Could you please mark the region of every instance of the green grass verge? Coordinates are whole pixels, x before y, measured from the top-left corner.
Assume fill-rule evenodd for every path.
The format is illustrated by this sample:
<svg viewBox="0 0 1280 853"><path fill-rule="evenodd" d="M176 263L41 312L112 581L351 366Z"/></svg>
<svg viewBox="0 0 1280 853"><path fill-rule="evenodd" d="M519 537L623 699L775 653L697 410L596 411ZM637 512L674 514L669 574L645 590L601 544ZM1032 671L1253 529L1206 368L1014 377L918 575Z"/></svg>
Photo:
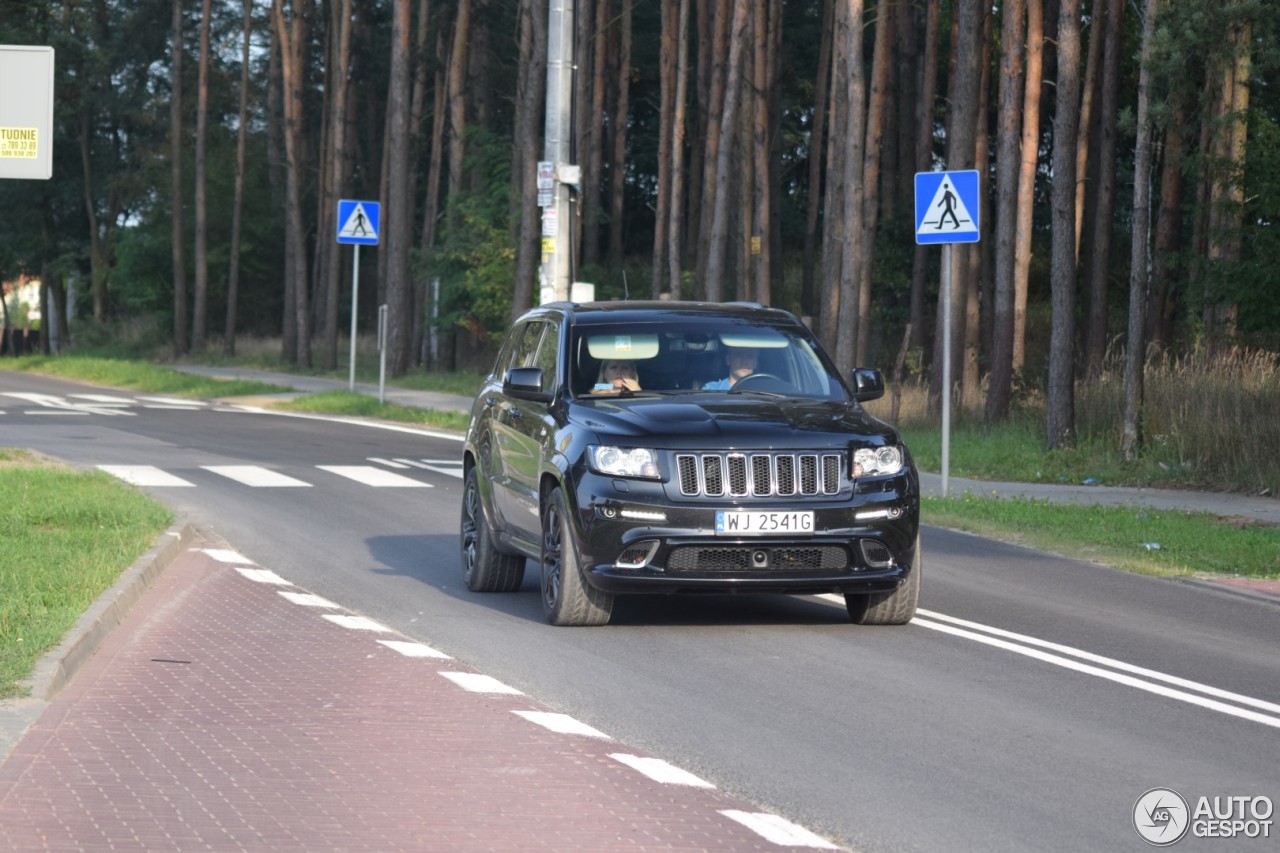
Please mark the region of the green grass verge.
<svg viewBox="0 0 1280 853"><path fill-rule="evenodd" d="M1198 574L1263 578L1280 578L1280 527L1242 519L1218 517L1209 513L1157 510L1138 507L1091 505L1062 505L1027 499L996 499L965 494L957 497L922 499L922 519L925 523L967 531L992 538L1140 573L1171 576Z"/></svg>
<svg viewBox="0 0 1280 853"><path fill-rule="evenodd" d="M121 572L153 545L158 535L172 523L172 512L139 491L102 472L83 472L44 462L22 451L0 450L0 492L4 497L0 518L0 699L22 695L26 690L17 682L28 677L40 656L58 644L90 604L116 581Z"/></svg>
<svg viewBox="0 0 1280 853"><path fill-rule="evenodd" d="M464 431L470 418L466 413L413 408L390 403L380 403L375 398L345 391L331 391L307 395L291 401L275 403L272 408L286 411L349 415Z"/></svg>
<svg viewBox="0 0 1280 853"><path fill-rule="evenodd" d="M113 387L152 393L195 398L208 398L280 393L284 388L252 381L224 380L188 374L165 367L144 362L105 358L70 356L25 356L0 362L0 369L22 370Z"/></svg>

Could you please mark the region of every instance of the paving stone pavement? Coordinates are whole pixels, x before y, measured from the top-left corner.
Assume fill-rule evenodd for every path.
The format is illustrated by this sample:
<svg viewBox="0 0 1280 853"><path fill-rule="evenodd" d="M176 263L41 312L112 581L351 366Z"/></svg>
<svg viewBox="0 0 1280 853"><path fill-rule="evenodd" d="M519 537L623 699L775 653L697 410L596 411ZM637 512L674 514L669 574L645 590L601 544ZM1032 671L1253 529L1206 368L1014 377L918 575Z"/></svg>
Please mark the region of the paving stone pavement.
<svg viewBox="0 0 1280 853"><path fill-rule="evenodd" d="M698 779L577 724L448 657L295 587L227 550L196 541L182 548L93 655L39 713L0 767L0 851L155 850L647 850L775 850L782 846L831 847L830 842L707 785ZM565 733L538 723L539 718L569 728Z"/></svg>

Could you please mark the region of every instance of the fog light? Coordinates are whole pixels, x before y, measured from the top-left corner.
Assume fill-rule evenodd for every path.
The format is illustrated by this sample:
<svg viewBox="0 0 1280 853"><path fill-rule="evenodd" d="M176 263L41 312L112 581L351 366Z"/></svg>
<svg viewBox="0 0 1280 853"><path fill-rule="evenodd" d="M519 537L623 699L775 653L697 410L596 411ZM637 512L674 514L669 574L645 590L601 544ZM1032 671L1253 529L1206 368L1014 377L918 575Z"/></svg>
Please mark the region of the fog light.
<svg viewBox="0 0 1280 853"><path fill-rule="evenodd" d="M615 567L625 569L637 569L646 566L655 553L659 543L655 541L641 541L626 547L615 560Z"/></svg>
<svg viewBox="0 0 1280 853"><path fill-rule="evenodd" d="M869 568L884 569L891 567L894 561L892 553L884 543L874 539L861 539L858 544L864 560Z"/></svg>

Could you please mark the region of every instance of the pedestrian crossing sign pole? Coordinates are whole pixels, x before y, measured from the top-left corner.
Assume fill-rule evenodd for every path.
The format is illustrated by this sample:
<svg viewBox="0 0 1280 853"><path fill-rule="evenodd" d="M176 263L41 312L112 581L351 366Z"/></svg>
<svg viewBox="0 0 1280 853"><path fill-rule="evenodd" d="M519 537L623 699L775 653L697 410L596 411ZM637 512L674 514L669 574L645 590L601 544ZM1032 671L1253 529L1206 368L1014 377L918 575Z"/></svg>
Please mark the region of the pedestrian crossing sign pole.
<svg viewBox="0 0 1280 853"><path fill-rule="evenodd" d="M357 313L359 262L360 246L365 245L377 245L379 241L380 203L372 201L350 200L339 200L337 210L337 232L336 237L338 244L354 244L352 285L351 324L349 366L349 390L355 392Z"/></svg>
<svg viewBox="0 0 1280 853"><path fill-rule="evenodd" d="M951 352L951 243L978 243L980 234L980 209L979 172L974 170L915 173L916 244L921 245L943 244L941 291L939 299L943 313L943 333L941 471L941 492L943 497L948 497Z"/></svg>

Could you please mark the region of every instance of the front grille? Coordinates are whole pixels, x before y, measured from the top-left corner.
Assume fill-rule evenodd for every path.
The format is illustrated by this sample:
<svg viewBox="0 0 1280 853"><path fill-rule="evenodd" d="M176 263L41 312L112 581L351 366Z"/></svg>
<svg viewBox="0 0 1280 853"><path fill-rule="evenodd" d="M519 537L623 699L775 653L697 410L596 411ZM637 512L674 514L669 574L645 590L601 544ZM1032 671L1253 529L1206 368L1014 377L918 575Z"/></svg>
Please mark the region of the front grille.
<svg viewBox="0 0 1280 853"><path fill-rule="evenodd" d="M682 453L676 455L677 477L681 494L685 496L729 497L815 496L839 494L844 467L842 453L752 454L732 453Z"/></svg>
<svg viewBox="0 0 1280 853"><path fill-rule="evenodd" d="M753 572L776 574L787 573L843 572L849 569L848 553L843 546L833 545L763 548L744 546L689 546L673 547L667 561L666 574L694 575L739 574ZM752 555L761 551L768 553L768 562L766 566L753 565Z"/></svg>

